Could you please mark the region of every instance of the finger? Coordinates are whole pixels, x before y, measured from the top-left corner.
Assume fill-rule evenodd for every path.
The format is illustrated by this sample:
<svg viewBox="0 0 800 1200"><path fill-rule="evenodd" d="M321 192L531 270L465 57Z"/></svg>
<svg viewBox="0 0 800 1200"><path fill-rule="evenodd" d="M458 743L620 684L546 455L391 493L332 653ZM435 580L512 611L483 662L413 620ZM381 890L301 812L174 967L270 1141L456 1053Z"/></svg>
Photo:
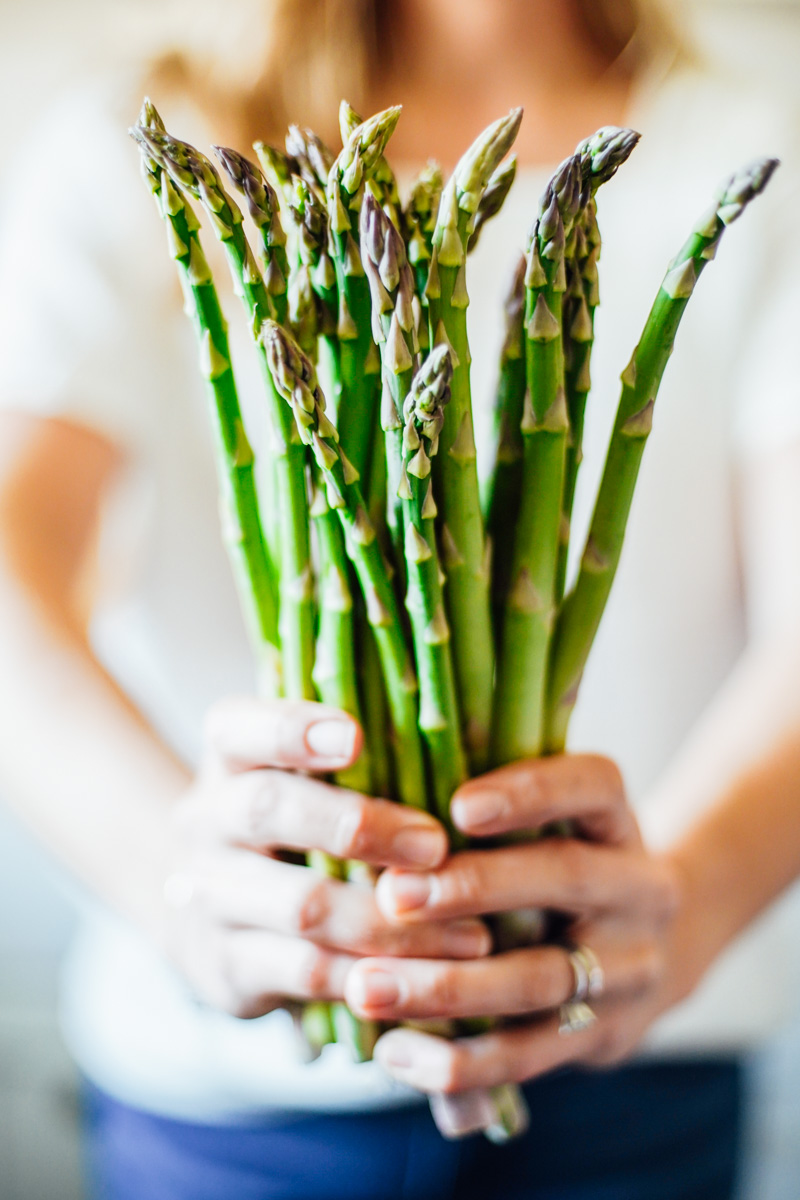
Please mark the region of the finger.
<svg viewBox="0 0 800 1200"><path fill-rule="evenodd" d="M534 907L553 909L576 915L635 912L641 920L662 921L675 909L675 884L667 866L641 852L616 849L567 838L549 838L533 843L488 850L467 851L454 854L437 872L386 871L379 880L375 891L380 908L389 919L401 921L440 919Z"/></svg>
<svg viewBox="0 0 800 1200"><path fill-rule="evenodd" d="M515 950L490 958L465 962L452 962L375 958L357 961L348 977L344 995L355 1013L371 1019L390 1020L445 1018L452 1019L485 1016L511 1016L548 1011L568 1001L575 991L575 975L567 953L562 947L548 946ZM660 961L649 942L624 946L602 945L595 949L604 973L604 995L611 996L642 992L660 978Z"/></svg>
<svg viewBox="0 0 800 1200"><path fill-rule="evenodd" d="M602 1013L598 1008L598 1021L588 1028L565 1037L558 1034L558 1017L547 1017L535 1022L472 1037L449 1041L413 1030L399 1029L388 1032L376 1044L375 1057L389 1074L401 1082L428 1093L455 1093L481 1087L492 1087L511 1082L521 1082L583 1059L589 1059L602 1040Z"/></svg>
<svg viewBox="0 0 800 1200"><path fill-rule="evenodd" d="M310 940L355 955L384 955L426 958L468 958L489 954L492 939L486 926L475 918L402 927L390 924L377 907L372 889L322 876L313 870L247 854L230 855L230 869L197 876L194 898L215 921L231 925L261 929Z"/></svg>
<svg viewBox="0 0 800 1200"><path fill-rule="evenodd" d="M343 1000L344 982L354 959L300 939L260 930L241 930L228 933L225 948L225 986L229 992L223 1007L239 1016L255 1016L269 1010L286 997L298 1000Z"/></svg>
<svg viewBox="0 0 800 1200"><path fill-rule="evenodd" d="M338 709L308 701L266 700L245 696L236 696L222 699L209 710L205 724L205 741L212 758L226 770L235 772L270 766L291 770L326 771L340 770L352 764L360 754L363 740L360 726L353 718Z"/></svg>
<svg viewBox="0 0 800 1200"><path fill-rule="evenodd" d="M582 835L592 840L613 844L640 844L636 820L626 802L624 786L618 769L611 760L597 755L563 755L514 763L468 782L457 791L451 804L451 815L457 827L470 836L483 837L523 830L538 829L558 821L571 821Z"/></svg>
<svg viewBox="0 0 800 1200"><path fill-rule="evenodd" d="M233 843L262 850L271 848L318 849L342 859L349 858L379 866L434 867L443 862L449 848L445 830L433 816L389 801L377 800L306 777L273 770L251 770L226 781L218 790L213 814L222 836Z"/></svg>

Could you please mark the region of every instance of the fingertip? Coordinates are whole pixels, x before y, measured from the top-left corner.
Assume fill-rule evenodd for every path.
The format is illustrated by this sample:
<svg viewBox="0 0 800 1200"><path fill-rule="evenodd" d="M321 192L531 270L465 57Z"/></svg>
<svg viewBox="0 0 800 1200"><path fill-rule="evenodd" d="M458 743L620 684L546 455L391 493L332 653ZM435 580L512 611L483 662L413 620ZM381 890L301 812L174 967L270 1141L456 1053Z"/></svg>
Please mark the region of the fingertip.
<svg viewBox="0 0 800 1200"><path fill-rule="evenodd" d="M496 788L486 788L481 790L460 790L454 797L451 803L451 818L455 826L462 832L468 835L481 836L502 830L504 818L509 816L511 804L508 795Z"/></svg>
<svg viewBox="0 0 800 1200"><path fill-rule="evenodd" d="M310 766L314 769L339 770L350 766L359 758L363 745L363 734L360 724L348 714L342 711L331 709L326 709L321 712L310 713L311 719L305 730L304 740L306 748L311 757Z"/></svg>

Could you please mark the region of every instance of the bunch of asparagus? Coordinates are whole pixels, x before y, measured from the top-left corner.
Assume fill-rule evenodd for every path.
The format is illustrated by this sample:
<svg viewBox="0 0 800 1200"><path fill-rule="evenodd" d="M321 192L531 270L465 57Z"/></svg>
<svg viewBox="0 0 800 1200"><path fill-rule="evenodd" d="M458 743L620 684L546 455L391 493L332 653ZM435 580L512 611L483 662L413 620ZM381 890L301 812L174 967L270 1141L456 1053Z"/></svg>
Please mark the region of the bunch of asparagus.
<svg viewBox="0 0 800 1200"><path fill-rule="evenodd" d="M571 512L590 377L600 246L595 194L628 158L639 138L631 129L602 128L560 165L544 191L506 303L506 329L495 401L497 445L485 511L481 510L470 389L467 260L486 222L499 212L515 176L515 159L505 161L522 119L517 109L488 127L467 151L446 183L433 162L420 173L403 204L385 151L401 109L390 108L364 121L344 102L339 113L343 148L336 156L309 130L291 126L283 150L257 142L258 165L231 149L214 147L222 172L200 151L170 135L147 99L134 129L146 181L158 203L197 336L210 398L226 541L264 693L331 703L359 719L366 733L363 756L338 779L348 786L436 812L460 845L448 815L451 795L466 778L518 758L563 750L581 676L611 587L658 388L689 296L726 228L768 181L777 162L760 159L727 180L670 265L623 378L621 399L580 567L566 591ZM223 316L191 201L198 201L222 246L260 358L269 436L256 461L242 417ZM306 1014L305 1031L318 1046L339 1037L367 1058L377 1031L355 1022L343 1006L316 1006ZM512 1090L496 1092L493 1137L511 1132L521 1118ZM311 865L334 875L354 875L360 867L313 855Z"/></svg>

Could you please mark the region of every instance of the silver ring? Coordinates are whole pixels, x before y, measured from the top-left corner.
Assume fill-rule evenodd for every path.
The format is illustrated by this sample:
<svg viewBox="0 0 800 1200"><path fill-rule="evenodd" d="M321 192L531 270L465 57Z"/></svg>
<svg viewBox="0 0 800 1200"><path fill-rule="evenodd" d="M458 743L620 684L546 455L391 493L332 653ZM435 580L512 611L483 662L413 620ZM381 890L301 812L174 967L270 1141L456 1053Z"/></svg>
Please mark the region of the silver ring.
<svg viewBox="0 0 800 1200"><path fill-rule="evenodd" d="M581 1001L571 1000L559 1007L559 1019L558 1032L562 1037L586 1030L596 1022L597 1016L587 1003Z"/></svg>
<svg viewBox="0 0 800 1200"><path fill-rule="evenodd" d="M573 945L566 947L568 960L572 968L575 982L573 991L566 1002L568 1004L582 1004L588 999L597 999L602 995L605 985L605 976L603 968L594 952L585 945Z"/></svg>
<svg viewBox="0 0 800 1200"><path fill-rule="evenodd" d="M588 946L581 944L574 947L569 957L581 960L587 975L587 998L592 999L597 999L602 995L605 988L605 973L597 956Z"/></svg>

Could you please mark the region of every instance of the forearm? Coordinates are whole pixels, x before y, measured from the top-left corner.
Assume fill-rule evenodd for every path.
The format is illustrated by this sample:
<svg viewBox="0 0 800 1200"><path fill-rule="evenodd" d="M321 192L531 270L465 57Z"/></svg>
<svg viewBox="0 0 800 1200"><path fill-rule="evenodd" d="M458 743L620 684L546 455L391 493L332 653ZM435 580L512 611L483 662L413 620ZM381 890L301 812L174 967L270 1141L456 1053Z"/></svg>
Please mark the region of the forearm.
<svg viewBox="0 0 800 1200"><path fill-rule="evenodd" d="M653 824L656 840L665 845L685 884L688 921L684 921L688 972L698 979L722 949L800 873L800 689L800 638L786 630L748 650L652 795L646 809L645 824ZM692 812L702 814L688 823L686 817Z"/></svg>
<svg viewBox="0 0 800 1200"><path fill-rule="evenodd" d="M57 617L0 569L0 729L0 792L55 856L91 890L153 935L160 926L159 911L168 813L172 800L187 786L188 774L96 661L82 635Z"/></svg>

